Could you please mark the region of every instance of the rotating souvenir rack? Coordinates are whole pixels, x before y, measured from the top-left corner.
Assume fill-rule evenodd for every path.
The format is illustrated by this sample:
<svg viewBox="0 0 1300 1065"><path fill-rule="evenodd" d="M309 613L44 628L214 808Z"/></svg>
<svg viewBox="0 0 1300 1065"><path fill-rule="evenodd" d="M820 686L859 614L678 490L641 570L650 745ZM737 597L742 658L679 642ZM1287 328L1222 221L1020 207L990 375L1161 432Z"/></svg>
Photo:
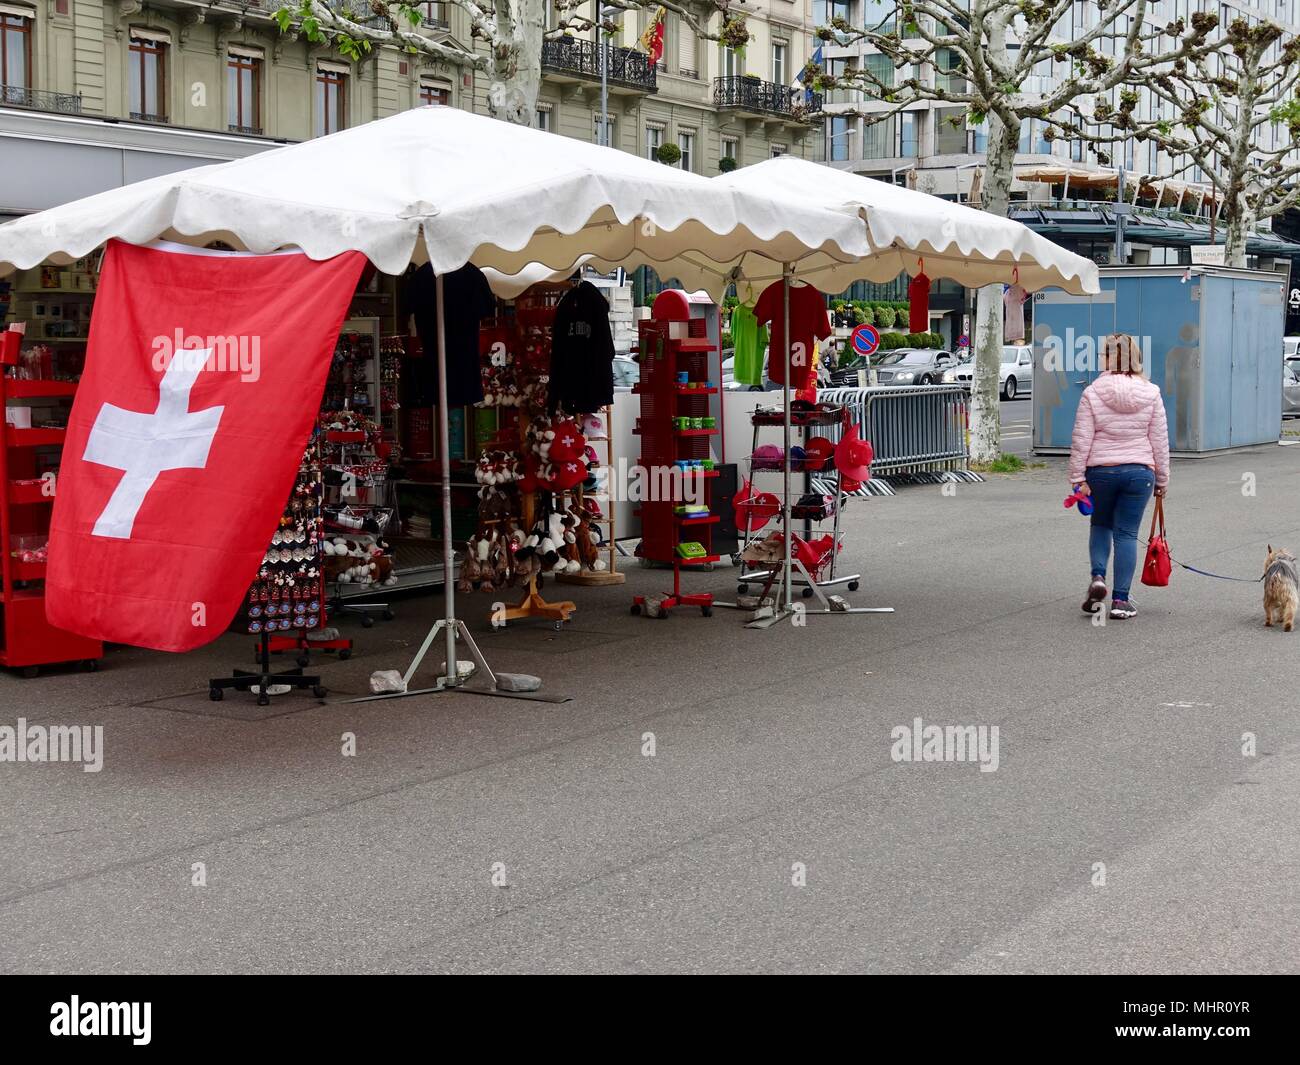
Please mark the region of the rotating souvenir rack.
<svg viewBox="0 0 1300 1065"><path fill-rule="evenodd" d="M763 429L783 429L783 411L758 409L752 414L753 438L750 459L750 495L737 503L738 527L743 535L742 566L737 590L739 595L748 595L750 582L762 584L761 599L781 577L785 548L779 532L763 534L769 518L779 516L779 507L766 506L759 497L770 493L759 492L760 478L772 474L782 478L788 462L791 475L802 474L803 490L798 500L782 502L790 505L793 568L792 583L802 586L801 596L809 599L823 589L844 585L852 592L859 588L862 575L837 573L838 554L842 548L841 513L848 496L843 492L841 475L835 463L832 442L824 434L830 430L837 439L847 420L843 407L818 404L791 411L791 427L800 434L801 445L792 445L788 457L778 445L759 445ZM830 525L830 532L813 539L813 531ZM794 533L794 523L803 524L803 536Z"/></svg>
<svg viewBox="0 0 1300 1065"><path fill-rule="evenodd" d="M323 628L326 619L321 552L322 520L322 469L318 431L303 454L294 488L256 578L250 588L238 623L241 629L259 637L253 653L259 665L259 671L236 670L229 676L209 680L209 697L215 702L223 699L225 690L249 691L256 687L258 705L267 705L276 689L311 688L318 699L327 693L319 676L303 675L309 663L306 652L311 648L337 651L341 659L350 656L351 640L339 639L310 640L309 635ZM297 650L299 668L276 672L271 671L269 656L275 652Z"/></svg>
<svg viewBox="0 0 1300 1065"><path fill-rule="evenodd" d="M719 561L712 548L712 528L721 519L712 513L712 483L718 476L711 439L721 434L720 416L713 415L711 397L717 395L721 371L719 350L708 334L706 319L690 317L688 305L671 289L656 299L651 317L641 323L639 337L640 383L633 388L640 397L641 408L634 432L642 439L639 465L647 479L647 498L636 513L640 517L642 537L638 553L643 559L673 566L673 592L663 597L634 596L631 613L665 617L675 606L698 606L705 617L712 615L713 594L682 592L681 572Z"/></svg>
<svg viewBox="0 0 1300 1065"><path fill-rule="evenodd" d="M559 303L572 286L564 284L541 284L533 286L515 301L515 324L521 352L529 348L534 352L549 351L554 321ZM551 620L558 631L577 608L573 601L548 601L541 595L539 574L533 573L528 579L526 596L517 603L494 615L494 627L522 618L539 617ZM520 491L519 498L521 529L528 530L532 528L537 517L537 493ZM516 425L519 455L525 452L531 418L528 406L520 406ZM540 359L525 357L523 361L526 366L540 366Z"/></svg>

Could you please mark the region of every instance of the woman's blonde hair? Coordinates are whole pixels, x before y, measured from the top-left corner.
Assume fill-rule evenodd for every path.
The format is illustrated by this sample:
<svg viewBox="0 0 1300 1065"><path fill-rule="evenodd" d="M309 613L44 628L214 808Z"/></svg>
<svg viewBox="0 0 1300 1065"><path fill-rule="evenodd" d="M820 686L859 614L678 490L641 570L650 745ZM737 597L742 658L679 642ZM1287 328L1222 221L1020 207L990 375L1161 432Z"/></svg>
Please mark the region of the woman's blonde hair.
<svg viewBox="0 0 1300 1065"><path fill-rule="evenodd" d="M1101 353L1101 368L1113 373L1134 374L1142 374L1143 370L1141 349L1135 337L1125 334L1115 333L1104 338Z"/></svg>

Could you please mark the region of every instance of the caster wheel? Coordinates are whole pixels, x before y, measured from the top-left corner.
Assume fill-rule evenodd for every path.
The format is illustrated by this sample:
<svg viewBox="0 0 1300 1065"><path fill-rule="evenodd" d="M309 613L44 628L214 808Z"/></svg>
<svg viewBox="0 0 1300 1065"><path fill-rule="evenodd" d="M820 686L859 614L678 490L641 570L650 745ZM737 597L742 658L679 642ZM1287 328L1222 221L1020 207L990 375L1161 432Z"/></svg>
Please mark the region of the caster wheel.
<svg viewBox="0 0 1300 1065"><path fill-rule="evenodd" d="M667 620L670 615L670 611L667 609L662 609L658 616L658 619L663 620Z"/></svg>
<svg viewBox="0 0 1300 1065"><path fill-rule="evenodd" d="M642 611L641 605L635 603L631 605L630 611L632 615L640 615Z"/></svg>
<svg viewBox="0 0 1300 1065"><path fill-rule="evenodd" d="M35 666L28 666L21 669L21 676L27 679L31 679L37 677L39 674L39 667Z"/></svg>
<svg viewBox="0 0 1300 1065"><path fill-rule="evenodd" d="M98 660L89 659L87 660L83 660L79 665L81 670L87 672L97 672L98 668Z"/></svg>
<svg viewBox="0 0 1300 1065"><path fill-rule="evenodd" d="M301 655L296 658L296 664L301 668L307 668L310 664L310 659L305 655Z"/></svg>
<svg viewBox="0 0 1300 1065"><path fill-rule="evenodd" d="M857 591L860 586L860 582L856 581L852 581L848 583L847 587L849 591Z"/></svg>
<svg viewBox="0 0 1300 1065"><path fill-rule="evenodd" d="M387 621L391 621L395 619L395 613L390 609L386 609L383 613L383 618Z"/></svg>
<svg viewBox="0 0 1300 1065"><path fill-rule="evenodd" d="M350 648L343 648L338 650L337 656L340 661L350 659L352 653Z"/></svg>
<svg viewBox="0 0 1300 1065"><path fill-rule="evenodd" d="M327 689L321 685L314 685L312 691L314 696L319 699L323 699L327 693Z"/></svg>
<svg viewBox="0 0 1300 1065"><path fill-rule="evenodd" d="M257 700L257 706L266 706L270 705L270 699L268 695L264 694L259 694Z"/></svg>
<svg viewBox="0 0 1300 1065"><path fill-rule="evenodd" d="M217 687L211 687L209 691L209 697L211 701L217 702L222 701L224 697L224 693L222 689Z"/></svg>
<svg viewBox="0 0 1300 1065"><path fill-rule="evenodd" d="M361 622L363 628L371 628L374 623L373 618L368 615L363 615Z"/></svg>
<svg viewBox="0 0 1300 1065"><path fill-rule="evenodd" d="M730 555L730 559L733 566L739 567L741 564L741 557L739 553L733 553Z"/></svg>
<svg viewBox="0 0 1300 1065"><path fill-rule="evenodd" d="M563 627L563 622L558 620L554 622L553 627L555 631L562 631Z"/></svg>
<svg viewBox="0 0 1300 1065"><path fill-rule="evenodd" d="M749 585L741 583L737 587L737 594L742 595L747 595L749 591Z"/></svg>
<svg viewBox="0 0 1300 1065"><path fill-rule="evenodd" d="M712 607L706 606L701 606L701 612L702 616L707 617L711 617L713 613Z"/></svg>
<svg viewBox="0 0 1300 1065"><path fill-rule="evenodd" d="M812 587L804 587L801 591L801 596L806 599L812 597L814 593Z"/></svg>

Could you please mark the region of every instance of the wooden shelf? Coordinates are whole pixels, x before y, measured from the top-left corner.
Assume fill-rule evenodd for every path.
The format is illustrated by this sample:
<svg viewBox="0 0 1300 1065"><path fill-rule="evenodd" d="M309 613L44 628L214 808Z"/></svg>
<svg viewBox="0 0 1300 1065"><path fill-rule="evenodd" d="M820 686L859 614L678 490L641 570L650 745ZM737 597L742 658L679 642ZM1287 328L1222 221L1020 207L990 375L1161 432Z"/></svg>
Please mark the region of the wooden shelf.
<svg viewBox="0 0 1300 1065"><path fill-rule="evenodd" d="M680 526L691 526L713 524L720 522L720 517L716 515L707 514L699 516L675 515L675 523Z"/></svg>
<svg viewBox="0 0 1300 1065"><path fill-rule="evenodd" d="M73 397L78 386L76 382L49 380L24 380L11 378L5 381L5 392L9 398Z"/></svg>
<svg viewBox="0 0 1300 1065"><path fill-rule="evenodd" d="M31 505L54 502L54 495L45 493L46 486L45 481L29 482L10 481L8 497L11 504L20 505Z"/></svg>
<svg viewBox="0 0 1300 1065"><path fill-rule="evenodd" d="M673 435L680 437L690 437L713 436L719 435L719 430L716 428L706 428L702 429L693 429L685 430L677 429L673 430Z"/></svg>
<svg viewBox="0 0 1300 1065"><path fill-rule="evenodd" d="M62 445L66 435L66 429L60 428L18 428L7 425L5 433L5 443L11 447L34 447L50 445Z"/></svg>

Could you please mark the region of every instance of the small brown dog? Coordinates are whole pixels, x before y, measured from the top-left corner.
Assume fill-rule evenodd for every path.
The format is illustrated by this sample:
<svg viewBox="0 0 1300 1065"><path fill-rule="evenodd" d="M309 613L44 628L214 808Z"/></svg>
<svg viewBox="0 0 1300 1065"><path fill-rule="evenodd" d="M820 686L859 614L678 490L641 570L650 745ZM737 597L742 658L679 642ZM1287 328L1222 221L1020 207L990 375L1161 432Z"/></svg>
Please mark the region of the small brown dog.
<svg viewBox="0 0 1300 1065"><path fill-rule="evenodd" d="M1297 608L1300 603L1295 556L1284 549L1274 550L1269 544L1263 580L1264 586L1264 607L1266 616L1265 625L1271 627L1275 618L1283 623L1284 631L1292 631Z"/></svg>

